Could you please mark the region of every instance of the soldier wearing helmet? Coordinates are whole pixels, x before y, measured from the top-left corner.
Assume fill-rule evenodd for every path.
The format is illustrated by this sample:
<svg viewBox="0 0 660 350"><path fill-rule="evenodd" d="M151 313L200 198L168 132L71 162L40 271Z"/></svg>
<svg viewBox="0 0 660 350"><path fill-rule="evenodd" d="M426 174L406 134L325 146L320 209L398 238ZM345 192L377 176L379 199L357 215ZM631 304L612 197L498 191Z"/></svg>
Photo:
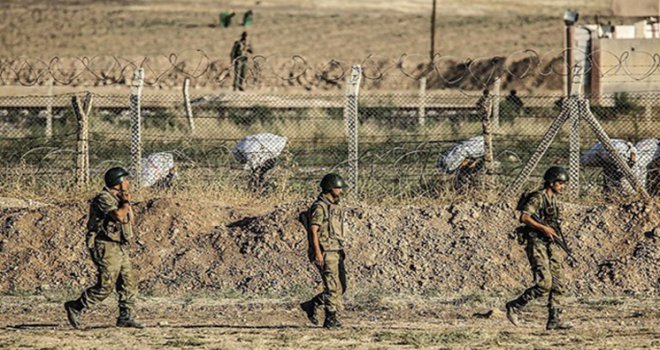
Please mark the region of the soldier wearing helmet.
<svg viewBox="0 0 660 350"><path fill-rule="evenodd" d="M562 264L558 253L559 249L553 242L559 235L554 229L534 219L535 217L546 223L559 219L559 212L556 199L557 195L562 193L568 180L568 175L564 168L556 166L548 168L544 175L544 187L522 198L518 208L521 212L520 221L524 224L523 237L526 252L534 278L535 284L527 289L518 298L506 303L507 317L515 326L519 324L518 315L529 301L539 298L548 298L548 320L546 330L568 329L573 327L570 323L564 323L560 321L561 307L561 300L565 290L563 282Z"/></svg>
<svg viewBox="0 0 660 350"><path fill-rule="evenodd" d="M308 211L309 223L309 248L308 255L321 274L324 290L309 301L305 302L300 305L310 321L314 324L318 324L317 309L323 305L325 309L325 318L323 328L339 328L341 324L338 313L343 309L342 297L346 290L346 274L344 266L345 255L344 250L344 239L346 234L344 213L340 204L340 199L348 185L340 175L332 173L324 176L320 183L321 193Z"/></svg>
<svg viewBox="0 0 660 350"><path fill-rule="evenodd" d="M137 281L134 274L128 253L128 247L133 238L133 229L134 217L131 205L131 196L129 192L129 173L123 168L118 167L107 170L104 177L105 187L91 202L87 227L86 244L92 259L98 271L96 284L84 291L78 299L66 302L64 305L70 325L75 328L80 328L80 317L83 310L104 301L115 289L118 295L119 315L115 324L119 327L143 328L135 319L135 303L137 295Z"/></svg>

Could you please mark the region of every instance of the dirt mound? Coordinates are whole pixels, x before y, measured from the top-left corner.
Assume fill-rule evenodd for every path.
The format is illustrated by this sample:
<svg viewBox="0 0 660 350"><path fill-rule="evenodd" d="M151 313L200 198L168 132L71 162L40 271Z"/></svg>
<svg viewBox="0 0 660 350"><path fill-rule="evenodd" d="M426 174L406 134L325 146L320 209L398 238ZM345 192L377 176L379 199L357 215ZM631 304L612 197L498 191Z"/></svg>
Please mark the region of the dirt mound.
<svg viewBox="0 0 660 350"><path fill-rule="evenodd" d="M378 289L404 293L502 291L521 288L531 282L523 249L507 237L515 225L509 206L480 203L467 203L437 206L382 208L350 203L347 207L351 235L347 249L351 289L356 290ZM132 248L135 266L139 273L141 290L176 293L202 289L206 290L269 293L309 287L317 274L305 258L306 238L295 218L306 203L290 203L279 206L264 215L255 215L255 209L229 207L218 203L207 203L185 200L155 199L138 204L138 214L142 220L137 227L139 239ZM657 205L636 203L617 206L602 206L589 208L567 205L564 210L565 227L579 264L565 269L572 289L577 294L601 294L640 293L656 295L660 292L660 264ZM34 291L51 288L82 288L94 282L94 272L84 246L84 226L88 204L80 202L57 207L51 206L35 209L6 209L0 213L0 292L23 290Z"/></svg>

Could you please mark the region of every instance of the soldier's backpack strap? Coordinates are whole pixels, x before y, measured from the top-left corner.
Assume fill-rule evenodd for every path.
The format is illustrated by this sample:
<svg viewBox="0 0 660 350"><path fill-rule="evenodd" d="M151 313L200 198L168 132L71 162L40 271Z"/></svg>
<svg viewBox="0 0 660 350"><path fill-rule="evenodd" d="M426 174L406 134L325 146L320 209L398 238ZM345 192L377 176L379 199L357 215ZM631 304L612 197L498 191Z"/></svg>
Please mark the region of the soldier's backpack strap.
<svg viewBox="0 0 660 350"><path fill-rule="evenodd" d="M522 213L523 208L528 201L530 197L533 192L529 191L524 191L520 196L517 202L514 213L514 217L521 223Z"/></svg>
<svg viewBox="0 0 660 350"><path fill-rule="evenodd" d="M331 204L327 203L324 201L319 201L319 204L324 211L326 215L328 223L328 228L330 236L334 236L334 229L332 225L332 215Z"/></svg>
<svg viewBox="0 0 660 350"><path fill-rule="evenodd" d="M313 242L312 242L311 219L311 213L312 209L316 203L316 202L306 210L299 213L298 216L298 220L303 226L307 235L308 247L307 253L310 260L314 259L313 258L312 253L312 246ZM328 216L330 211L327 204L322 201L317 201L319 206L323 209Z"/></svg>
<svg viewBox="0 0 660 350"><path fill-rule="evenodd" d="M513 215L520 224L522 224L522 212L523 208L529 200L534 191L524 191L520 196L517 202ZM520 245L524 245L527 234L530 229L524 224L517 227L509 234L509 238L517 241Z"/></svg>

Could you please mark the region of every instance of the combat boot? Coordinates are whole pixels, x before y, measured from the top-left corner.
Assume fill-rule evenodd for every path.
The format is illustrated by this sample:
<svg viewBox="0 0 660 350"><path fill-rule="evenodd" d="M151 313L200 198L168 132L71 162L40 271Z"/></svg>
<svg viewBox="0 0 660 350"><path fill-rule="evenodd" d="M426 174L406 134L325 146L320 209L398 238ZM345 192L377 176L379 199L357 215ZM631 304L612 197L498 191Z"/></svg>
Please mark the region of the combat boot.
<svg viewBox="0 0 660 350"><path fill-rule="evenodd" d="M326 310L324 323L323 327L327 329L335 329L343 327L338 317L337 313L333 312L330 312Z"/></svg>
<svg viewBox="0 0 660 350"><path fill-rule="evenodd" d="M317 304L313 301L315 300L309 300L311 301L304 302L300 304L300 308L305 312L307 317L312 324L316 325L320 324L319 323L317 316Z"/></svg>
<svg viewBox="0 0 660 350"><path fill-rule="evenodd" d="M67 314L67 318L69 323L73 328L78 329L80 328L80 317L85 306L78 300L72 300L67 302L63 304Z"/></svg>
<svg viewBox="0 0 660 350"><path fill-rule="evenodd" d="M561 322L560 318L561 310L554 308L549 309L549 314L548 321L546 326L546 330L566 330L571 329L575 326L568 322Z"/></svg>
<svg viewBox="0 0 660 350"><path fill-rule="evenodd" d="M125 309L122 309L118 318L117 319L116 326L118 327L135 328L140 328L138 329L144 328L144 326L135 320L132 316L130 311Z"/></svg>
<svg viewBox="0 0 660 350"><path fill-rule="evenodd" d="M520 323L519 317L518 319L519 308L517 305L516 300L505 303L507 304L506 305L506 316L509 321L515 326L518 326Z"/></svg>

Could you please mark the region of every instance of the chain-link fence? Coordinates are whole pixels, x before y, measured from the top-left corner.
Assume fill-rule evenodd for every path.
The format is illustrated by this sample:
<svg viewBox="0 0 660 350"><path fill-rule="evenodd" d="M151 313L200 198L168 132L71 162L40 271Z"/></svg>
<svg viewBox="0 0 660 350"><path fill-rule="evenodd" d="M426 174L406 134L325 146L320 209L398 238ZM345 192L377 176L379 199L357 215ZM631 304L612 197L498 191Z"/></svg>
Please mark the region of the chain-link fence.
<svg viewBox="0 0 660 350"><path fill-rule="evenodd" d="M660 196L660 93L626 94L580 99L587 108L583 111L560 96L519 96L514 92L502 96L421 90L417 92L376 93L364 92L357 97L357 116L350 115L345 93L296 95L233 93L188 96L147 92L139 96L140 107L138 115L128 95L91 95L89 115L79 116L72 106L72 95L0 97L0 152L2 157L1 190L20 190L37 193L54 188L69 188L79 182L81 171L89 175L92 185L98 185L105 170L116 165L130 167L144 187L163 186L182 191L187 189L253 191L261 193L314 193L317 182L325 172L339 172L354 180L361 198L379 199L384 197L405 198L427 197L452 199L458 194L505 191L527 170L531 177L519 179L528 187L539 185L544 168L558 164L577 172L573 198L603 198L632 195L638 192L636 180L650 196ZM490 187L485 181L484 117L488 121L492 135L493 168ZM557 135L544 150L538 150L552 124L566 113L566 123L558 125ZM611 144L597 134L586 114L592 115L610 139ZM629 178L621 167L613 148L635 177ZM540 151L537 167L526 169L526 164ZM88 121L88 135L81 135L80 117ZM572 128L570 113L578 114L579 128ZM571 152L571 128L574 133L573 144L579 146L579 153ZM134 161L136 146L140 153L141 162ZM357 144L349 147L354 140L350 135L357 135ZM79 159L84 152L87 162Z"/></svg>

